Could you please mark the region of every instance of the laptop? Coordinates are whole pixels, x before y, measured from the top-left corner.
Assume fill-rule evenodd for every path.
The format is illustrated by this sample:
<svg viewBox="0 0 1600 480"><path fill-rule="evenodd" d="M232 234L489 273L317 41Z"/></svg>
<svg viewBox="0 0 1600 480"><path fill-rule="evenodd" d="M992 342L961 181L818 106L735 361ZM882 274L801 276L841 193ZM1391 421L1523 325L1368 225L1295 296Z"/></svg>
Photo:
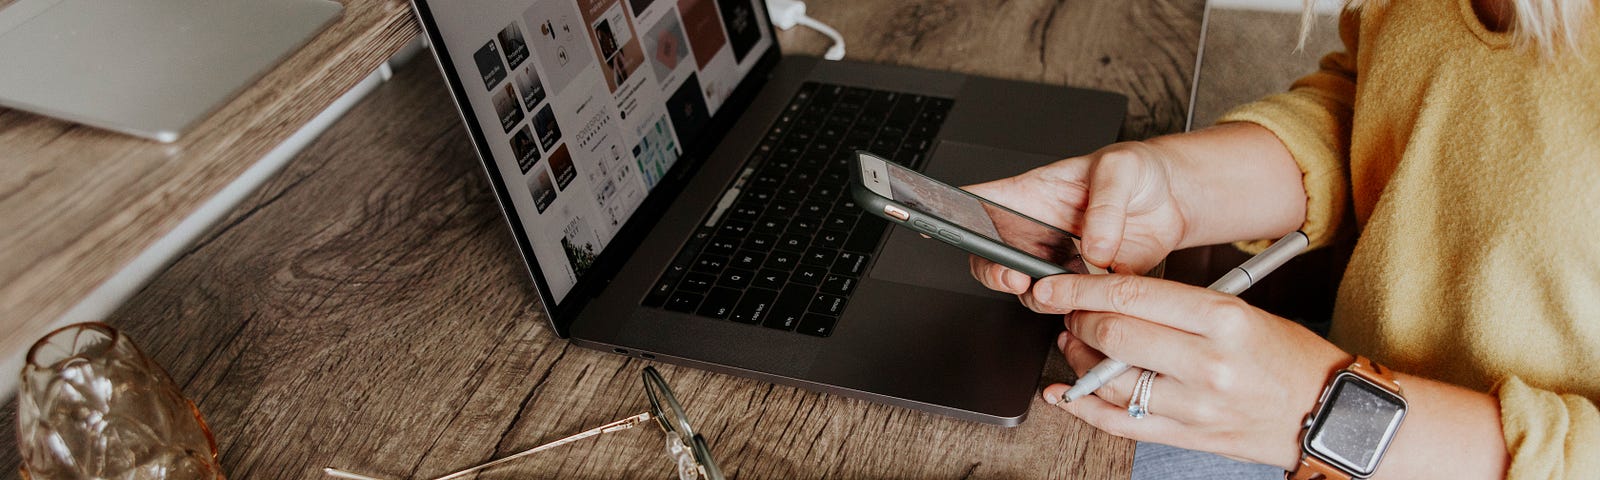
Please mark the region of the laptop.
<svg viewBox="0 0 1600 480"><path fill-rule="evenodd" d="M0 87L0 105L163 142L172 142L310 39L340 15L343 6L330 0L146 0L124 1L79 0L0 0Z"/></svg>
<svg viewBox="0 0 1600 480"><path fill-rule="evenodd" d="M849 158L860 148L957 185L1011 176L1070 155L1085 154L1116 140L1127 98L1111 93L782 54L763 4L749 0L418 0L412 3L508 221L554 332L583 347L785 384L979 422L1011 426L1024 420L1061 321L1029 312L1013 297L988 291L970 277L966 254L860 211L847 192Z"/></svg>

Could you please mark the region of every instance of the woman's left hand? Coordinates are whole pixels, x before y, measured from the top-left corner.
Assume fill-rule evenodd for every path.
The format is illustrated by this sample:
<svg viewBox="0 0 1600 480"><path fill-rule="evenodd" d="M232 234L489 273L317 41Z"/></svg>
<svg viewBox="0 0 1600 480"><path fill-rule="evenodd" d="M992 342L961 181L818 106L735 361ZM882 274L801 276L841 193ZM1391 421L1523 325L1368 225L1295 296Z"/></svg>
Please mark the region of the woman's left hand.
<svg viewBox="0 0 1600 480"><path fill-rule="evenodd" d="M1335 371L1348 365L1353 357L1302 326L1252 307L1237 297L1161 279L1121 274L1105 275L1058 275L1039 280L1021 300L1037 312L1065 314L1066 329L1057 344L1078 376L1109 355L1134 366L1094 394L1067 403L1058 400L1069 386L1055 383L1044 390L1045 399L1081 419L1113 435L1221 454L1229 457L1294 470L1300 459L1298 439L1302 419L1313 407L1327 378ZM1147 417L1135 419L1127 412L1130 396L1141 368L1158 372L1151 386Z"/></svg>

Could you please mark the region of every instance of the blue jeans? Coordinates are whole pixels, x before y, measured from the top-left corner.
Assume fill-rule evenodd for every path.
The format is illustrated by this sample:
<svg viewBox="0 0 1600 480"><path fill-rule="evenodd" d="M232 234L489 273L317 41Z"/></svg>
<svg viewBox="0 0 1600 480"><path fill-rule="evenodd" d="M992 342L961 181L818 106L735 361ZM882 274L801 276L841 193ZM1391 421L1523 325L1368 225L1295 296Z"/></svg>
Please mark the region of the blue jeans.
<svg viewBox="0 0 1600 480"><path fill-rule="evenodd" d="M1180 479L1238 479L1283 480L1284 471L1273 466L1236 461L1216 454L1184 449L1156 443L1137 442L1132 475L1132 480Z"/></svg>

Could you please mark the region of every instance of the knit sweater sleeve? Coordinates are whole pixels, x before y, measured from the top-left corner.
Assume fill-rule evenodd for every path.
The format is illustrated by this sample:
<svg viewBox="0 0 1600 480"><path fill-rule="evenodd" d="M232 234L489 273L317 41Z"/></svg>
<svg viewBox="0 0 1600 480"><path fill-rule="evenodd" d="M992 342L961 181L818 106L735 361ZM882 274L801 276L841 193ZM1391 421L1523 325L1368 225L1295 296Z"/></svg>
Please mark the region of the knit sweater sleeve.
<svg viewBox="0 0 1600 480"><path fill-rule="evenodd" d="M1600 411L1594 402L1577 395L1565 395L1529 386L1517 377L1510 377L1497 386L1495 393L1501 405L1501 421L1512 462L1506 475L1508 479L1600 478Z"/></svg>
<svg viewBox="0 0 1600 480"><path fill-rule="evenodd" d="M1350 192L1349 153L1353 105L1357 78L1356 55L1359 15L1348 11L1340 18L1340 33L1346 49L1326 55L1320 62L1319 70L1294 82L1289 90L1235 108L1221 117L1218 123L1245 122L1258 124L1273 132L1290 152L1301 170L1308 201L1305 224L1301 228L1310 238L1312 248L1328 244L1339 234L1351 205ZM1237 243L1239 248L1252 252L1260 251L1270 244L1271 239Z"/></svg>

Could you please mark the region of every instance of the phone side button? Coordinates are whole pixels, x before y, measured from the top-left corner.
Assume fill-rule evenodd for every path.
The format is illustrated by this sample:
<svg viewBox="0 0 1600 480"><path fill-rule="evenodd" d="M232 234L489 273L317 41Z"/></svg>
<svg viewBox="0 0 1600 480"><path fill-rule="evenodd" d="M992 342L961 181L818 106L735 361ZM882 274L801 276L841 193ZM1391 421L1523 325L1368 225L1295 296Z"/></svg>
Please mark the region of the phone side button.
<svg viewBox="0 0 1600 480"><path fill-rule="evenodd" d="M906 211L893 205L885 205L883 208L884 213L891 217L904 221L909 218L909 213Z"/></svg>
<svg viewBox="0 0 1600 480"><path fill-rule="evenodd" d="M958 242L962 241L962 237L959 233L944 229L939 229L937 233L941 236L951 241Z"/></svg>
<svg viewBox="0 0 1600 480"><path fill-rule="evenodd" d="M929 231L935 230L936 227L932 224L920 219L916 219L912 221L912 225L917 228L922 230Z"/></svg>

